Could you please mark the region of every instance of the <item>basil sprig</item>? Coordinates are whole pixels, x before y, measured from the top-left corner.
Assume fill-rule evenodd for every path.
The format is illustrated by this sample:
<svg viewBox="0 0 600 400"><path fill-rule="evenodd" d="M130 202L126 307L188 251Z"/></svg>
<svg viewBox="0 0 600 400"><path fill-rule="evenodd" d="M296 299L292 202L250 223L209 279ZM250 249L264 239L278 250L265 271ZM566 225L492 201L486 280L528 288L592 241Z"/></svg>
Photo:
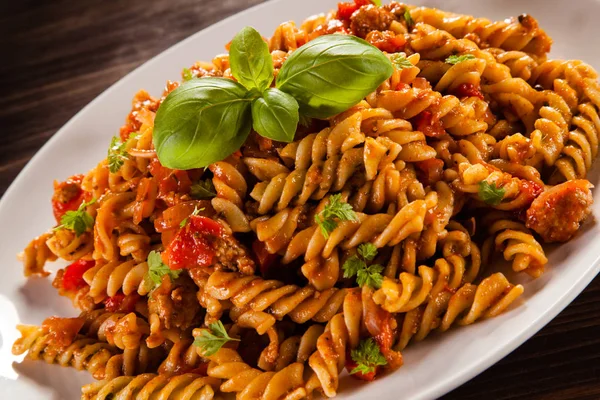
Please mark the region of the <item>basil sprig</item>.
<svg viewBox="0 0 600 400"><path fill-rule="evenodd" d="M362 39L347 35L325 35L311 41L294 52L284 63L278 74L275 87L271 87L274 77L273 62L266 43L255 29L246 27L234 37L230 47L230 68L235 80L211 77L187 80L168 95L157 111L153 135L154 144L161 164L169 168L178 169L202 168L225 158L241 147L252 128L260 135L281 142L293 142L301 111L304 117L327 118L346 110L359 102L393 73L393 67L389 59L379 50Z"/></svg>
<svg viewBox="0 0 600 400"><path fill-rule="evenodd" d="M319 118L327 118L344 111L355 105L375 89L386 79L390 77L393 71L393 66L387 57L379 50L365 41L355 36L334 34L321 36L309 42L294 52L283 65L277 77L277 87L281 90L292 95L299 103L301 113L310 117Z"/></svg>

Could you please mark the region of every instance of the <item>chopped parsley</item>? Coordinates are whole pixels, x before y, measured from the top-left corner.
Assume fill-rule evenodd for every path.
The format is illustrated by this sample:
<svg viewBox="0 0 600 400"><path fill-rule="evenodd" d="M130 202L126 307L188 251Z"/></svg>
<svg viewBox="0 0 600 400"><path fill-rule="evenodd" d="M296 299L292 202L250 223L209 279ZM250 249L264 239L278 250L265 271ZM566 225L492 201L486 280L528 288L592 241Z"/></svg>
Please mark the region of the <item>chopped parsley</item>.
<svg viewBox="0 0 600 400"><path fill-rule="evenodd" d="M182 71L182 75L183 81L188 81L194 78L194 76L192 72L189 68L184 68Z"/></svg>
<svg viewBox="0 0 600 400"><path fill-rule="evenodd" d="M415 24L415 23L408 9L406 9L403 15L404 19L406 22L407 27L410 31Z"/></svg>
<svg viewBox="0 0 600 400"><path fill-rule="evenodd" d="M452 64L454 65L467 60L474 59L475 57L474 55L470 54L467 54L463 55L452 55L447 58L446 57L445 63Z"/></svg>
<svg viewBox="0 0 600 400"><path fill-rule="evenodd" d="M367 262L373 260L377 253L377 248L371 243L363 243L358 248L357 254L350 257L345 261L342 267L344 272L344 278L351 278L356 276L356 280L359 286L362 287L366 285L372 288L377 289L381 287L383 280L382 274L384 267L378 264L367 265Z"/></svg>
<svg viewBox="0 0 600 400"><path fill-rule="evenodd" d="M387 361L381 352L379 347L375 341L371 338L360 342L357 348L351 351L351 359L358 365L351 370L350 374L358 373L367 374L375 372L377 367L387 365Z"/></svg>
<svg viewBox="0 0 600 400"><path fill-rule="evenodd" d="M56 230L67 229L75 232L76 236L78 237L88 230L93 228L94 223L94 219L86 210L87 207L95 203L97 199L93 199L89 202L83 202L76 211L67 211L61 218L60 225L53 229Z"/></svg>
<svg viewBox="0 0 600 400"><path fill-rule="evenodd" d="M501 187L497 187L495 183L491 183L491 184L484 180L479 183L478 195L481 200L487 204L492 205L499 205L503 199L505 194L505 189Z"/></svg>
<svg viewBox="0 0 600 400"><path fill-rule="evenodd" d="M194 345L201 348L204 357L208 357L214 354L225 344L230 341L240 341L240 339L230 337L221 321L209 324L209 329L205 329L201 331L200 335L195 338Z"/></svg>
<svg viewBox="0 0 600 400"><path fill-rule="evenodd" d="M160 253L156 251L151 251L148 256L147 260L148 268L148 277L150 281L154 284L154 288L161 285L163 276L166 275L173 281L179 277L180 271L178 270L171 270L168 266L163 263L162 258Z"/></svg>
<svg viewBox="0 0 600 400"><path fill-rule="evenodd" d="M334 194L329 197L329 202L320 213L314 216L315 221L318 225L324 237L328 238L330 233L337 227L337 220L342 221L357 221L358 219L351 205L342 201L341 194Z"/></svg>
<svg viewBox="0 0 600 400"><path fill-rule="evenodd" d="M414 65L406 58L406 54L404 53L395 53L390 56L390 60L391 60L396 69L400 70L413 67Z"/></svg>
<svg viewBox="0 0 600 400"><path fill-rule="evenodd" d="M110 146L108 150L108 157L107 157L109 169L111 173L117 173L125 162L125 160L129 158L129 155L126 149L126 142L121 142L117 136L114 136L111 141Z"/></svg>

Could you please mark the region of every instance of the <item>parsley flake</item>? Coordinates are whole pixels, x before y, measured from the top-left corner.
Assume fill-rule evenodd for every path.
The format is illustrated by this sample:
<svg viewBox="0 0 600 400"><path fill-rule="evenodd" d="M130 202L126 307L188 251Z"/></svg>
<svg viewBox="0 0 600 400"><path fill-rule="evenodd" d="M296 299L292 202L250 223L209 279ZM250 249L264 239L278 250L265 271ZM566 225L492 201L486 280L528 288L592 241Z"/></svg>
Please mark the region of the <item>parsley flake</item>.
<svg viewBox="0 0 600 400"><path fill-rule="evenodd" d="M367 261L373 260L377 253L377 248L371 243L363 243L358 248L357 255L354 255L348 258L344 263L342 267L344 272L343 274L344 278L351 278L356 276L356 281L360 287L367 286L377 289L381 287L383 280L382 274L384 267L378 264L367 266Z"/></svg>
<svg viewBox="0 0 600 400"><path fill-rule="evenodd" d="M390 56L390 60L391 60L396 69L400 70L413 67L415 66L406 58L406 54L404 53L395 53Z"/></svg>
<svg viewBox="0 0 600 400"><path fill-rule="evenodd" d="M183 228L187 223L189 219L189 217L193 216L197 216L201 210L202 211L206 209L204 207L199 209L196 206L191 214L180 222L180 228Z"/></svg>
<svg viewBox="0 0 600 400"><path fill-rule="evenodd" d="M195 183L191 186L191 190L190 194L192 198L199 200L206 199L210 199L216 196L216 191L211 179L207 179L203 181L201 180Z"/></svg>
<svg viewBox="0 0 600 400"><path fill-rule="evenodd" d="M325 238L328 238L330 233L337 227L337 219L341 221L357 221L358 218L351 205L345 202L342 202L341 194L334 194L329 197L329 202L320 213L314 216L315 221L319 226L322 233Z"/></svg>
<svg viewBox="0 0 600 400"><path fill-rule="evenodd" d="M475 56L471 54L465 54L463 55L452 55L448 57L445 61L445 63L451 64L455 65L461 62L475 58Z"/></svg>
<svg viewBox="0 0 600 400"><path fill-rule="evenodd" d="M129 158L129 155L126 149L126 142L121 142L117 136L114 136L111 141L110 146L108 150L108 155L107 159L110 173L117 173L125 162L125 160Z"/></svg>
<svg viewBox="0 0 600 400"><path fill-rule="evenodd" d="M182 75L183 81L188 81L194 78L194 76L192 72L189 68L184 68L182 71Z"/></svg>
<svg viewBox="0 0 600 400"><path fill-rule="evenodd" d="M202 329L200 335L195 338L194 345L201 348L204 357L208 357L213 355L225 344L229 341L240 341L240 339L230 337L221 321L218 321L209 325L209 329Z"/></svg>
<svg viewBox="0 0 600 400"><path fill-rule="evenodd" d="M367 374L375 372L377 367L387 365L387 361L381 352L379 347L375 341L371 338L360 342L357 348L351 351L351 359L358 365L350 371L350 374L358 373Z"/></svg>
<svg viewBox="0 0 600 400"><path fill-rule="evenodd" d="M503 199L505 193L505 189L501 187L497 187L495 183L491 183L491 184L484 180L479 183L478 195L481 200L487 204L492 205L499 205Z"/></svg>
<svg viewBox="0 0 600 400"><path fill-rule="evenodd" d="M163 263L162 258L160 253L156 251L151 251L148 256L147 260L148 268L148 279L153 283L155 287L159 286L162 282L162 278L164 275L168 275L172 282L179 277L180 271L178 270L171 270L168 266Z"/></svg>
<svg viewBox="0 0 600 400"><path fill-rule="evenodd" d="M404 19L406 22L407 28L410 30L415 24L415 23L411 15L409 10L407 8L404 13L403 15Z"/></svg>
<svg viewBox="0 0 600 400"><path fill-rule="evenodd" d="M374 258L377 254L377 248L374 244L370 243L365 243L360 245L359 244L358 251L359 255L364 259L367 261L370 261L374 259Z"/></svg>
<svg viewBox="0 0 600 400"><path fill-rule="evenodd" d="M76 211L67 211L61 218L60 225L59 225L53 229L56 230L67 229L75 232L76 236L78 237L88 230L93 228L94 223L94 219L86 210L87 207L95 203L97 199L93 199L89 202L83 202Z"/></svg>

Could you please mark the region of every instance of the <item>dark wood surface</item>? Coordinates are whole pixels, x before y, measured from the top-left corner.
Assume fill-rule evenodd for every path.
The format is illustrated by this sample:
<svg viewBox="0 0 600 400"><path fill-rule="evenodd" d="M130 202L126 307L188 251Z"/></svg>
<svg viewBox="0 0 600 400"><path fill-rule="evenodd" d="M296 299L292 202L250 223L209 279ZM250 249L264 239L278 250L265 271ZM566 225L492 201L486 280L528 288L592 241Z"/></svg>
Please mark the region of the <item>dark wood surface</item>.
<svg viewBox="0 0 600 400"><path fill-rule="evenodd" d="M11 182L34 154L68 119L105 89L146 60L195 32L262 0L50 0L1 0L0 5L0 153L0 195L4 193ZM510 355L482 374L443 398L453 399L600 399L600 278L598 278L563 312L545 328Z"/></svg>

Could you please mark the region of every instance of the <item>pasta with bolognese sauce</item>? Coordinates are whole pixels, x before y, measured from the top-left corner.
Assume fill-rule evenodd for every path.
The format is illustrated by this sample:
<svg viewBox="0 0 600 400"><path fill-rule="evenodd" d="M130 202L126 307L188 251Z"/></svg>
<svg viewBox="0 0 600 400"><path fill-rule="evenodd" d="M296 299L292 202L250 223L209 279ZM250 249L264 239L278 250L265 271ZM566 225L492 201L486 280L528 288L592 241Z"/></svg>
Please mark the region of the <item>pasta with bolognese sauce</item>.
<svg viewBox="0 0 600 400"><path fill-rule="evenodd" d="M319 392L330 398L340 391L339 378L343 371L368 382L382 371L402 367L402 352L412 341L503 313L525 290L494 269L493 257L499 252L515 272L538 278L549 265L542 244L570 240L590 213L592 186L585 178L600 147L600 85L594 68L578 60L548 60L552 40L529 14L499 22L394 2L379 7L367 0L339 3L337 10L311 17L299 25L283 22L267 41L250 28L242 30L246 44L259 37L246 51L260 53L268 75L243 73L236 36L224 54L184 69L181 82L168 82L160 98L141 90L134 97L124 125L110 143L107 156L89 172L56 184L52 203L57 226L31 241L21 255L25 276L47 276L46 263L61 259L71 264L57 271L52 285L83 312L76 318L50 317L39 326L19 325L22 337L14 343L13 353L87 371L101 381L83 387L82 399L213 398L216 392L235 393L239 399L305 398ZM199 98L210 92L203 101L245 93L237 100L246 105L233 119L224 107L213 120L244 125L223 146L235 145L228 154L180 168L164 150L165 121L178 95L195 92ZM324 77L320 89L293 89L287 68L312 54L311 62L331 51L326 46L315 56L312 47L346 39L331 60L344 67L346 45L370 53L368 71L358 64L348 68L372 80L358 88L338 84L332 100ZM277 129L269 125L269 101L279 104ZM186 126L183 122L167 138L175 143ZM180 153L196 152L192 142Z"/></svg>

